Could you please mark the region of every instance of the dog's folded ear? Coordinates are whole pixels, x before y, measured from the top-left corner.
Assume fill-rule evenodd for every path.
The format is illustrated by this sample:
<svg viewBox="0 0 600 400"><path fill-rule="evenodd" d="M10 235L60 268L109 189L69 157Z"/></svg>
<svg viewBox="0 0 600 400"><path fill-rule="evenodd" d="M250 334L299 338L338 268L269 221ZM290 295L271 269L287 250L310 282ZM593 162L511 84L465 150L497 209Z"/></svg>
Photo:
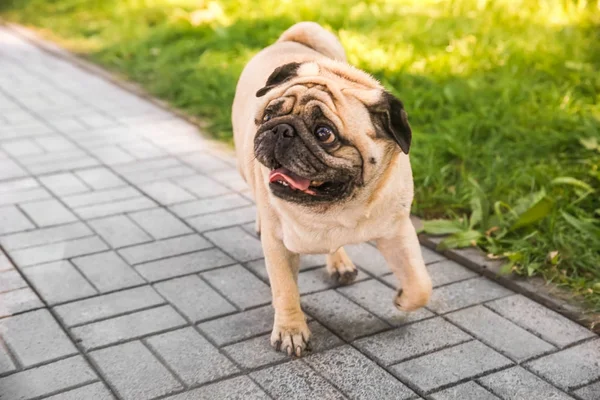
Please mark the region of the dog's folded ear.
<svg viewBox="0 0 600 400"><path fill-rule="evenodd" d="M405 154L409 153L412 136L412 132L408 120L407 114L401 101L387 91L383 91L381 98L376 103L369 107L373 121L379 128L384 130L399 146Z"/></svg>
<svg viewBox="0 0 600 400"><path fill-rule="evenodd" d="M268 78L265 86L257 91L256 97L261 97L268 93L271 89L284 82L296 76L298 68L301 66L301 63L293 62L291 63L285 64L275 69Z"/></svg>

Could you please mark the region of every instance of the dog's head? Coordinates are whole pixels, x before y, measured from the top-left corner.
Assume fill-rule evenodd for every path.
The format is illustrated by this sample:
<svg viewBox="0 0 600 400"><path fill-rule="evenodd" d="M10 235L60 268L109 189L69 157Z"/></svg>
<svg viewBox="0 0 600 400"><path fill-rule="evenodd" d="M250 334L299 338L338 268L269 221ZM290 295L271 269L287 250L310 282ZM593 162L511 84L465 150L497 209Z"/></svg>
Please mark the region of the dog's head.
<svg viewBox="0 0 600 400"><path fill-rule="evenodd" d="M274 195L285 200L308 205L342 201L350 198L374 178L382 175L395 155L402 153L408 154L411 141L411 129L402 103L367 74L344 63L332 61L315 63L292 63L281 66L271 73L265 85L256 94L262 101L255 119L257 130L254 142L254 150L257 160L269 169L269 187Z"/></svg>

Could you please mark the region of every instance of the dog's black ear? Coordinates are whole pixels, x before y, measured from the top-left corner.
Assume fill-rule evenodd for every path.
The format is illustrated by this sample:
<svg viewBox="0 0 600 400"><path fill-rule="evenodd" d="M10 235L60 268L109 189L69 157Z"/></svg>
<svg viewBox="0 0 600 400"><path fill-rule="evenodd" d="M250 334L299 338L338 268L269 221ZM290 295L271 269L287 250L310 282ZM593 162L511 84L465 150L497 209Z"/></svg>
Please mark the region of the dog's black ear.
<svg viewBox="0 0 600 400"><path fill-rule="evenodd" d="M378 103L370 107L372 118L375 125L380 129L384 130L399 146L405 154L409 153L412 136L412 132L408 120L407 114L401 101L387 91L384 91L380 100Z"/></svg>
<svg viewBox="0 0 600 400"><path fill-rule="evenodd" d="M266 83L264 87L257 91L256 97L262 97L269 91L276 86L290 79L297 75L297 71L301 64L296 62L292 62L281 66L276 68L271 74L268 78Z"/></svg>

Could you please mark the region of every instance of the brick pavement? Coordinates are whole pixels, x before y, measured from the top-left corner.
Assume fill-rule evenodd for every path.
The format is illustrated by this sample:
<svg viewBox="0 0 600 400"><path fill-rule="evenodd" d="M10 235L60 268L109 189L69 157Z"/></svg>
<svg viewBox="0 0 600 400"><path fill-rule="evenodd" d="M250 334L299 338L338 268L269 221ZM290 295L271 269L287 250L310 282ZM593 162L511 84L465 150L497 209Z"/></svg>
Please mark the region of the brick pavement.
<svg viewBox="0 0 600 400"><path fill-rule="evenodd" d="M376 250L369 243L347 248L361 270L357 283L339 288L326 278L322 257L303 257L299 281L314 338L313 354L293 361L269 348L268 338L273 316L260 244L253 231L254 207L230 155L214 152L193 126L146 101L37 48L0 27L0 243L5 253L0 253L0 399L24 399L271 399L477 399L600 399L600 339L579 325L424 248L424 253L435 287L429 308L403 316L391 306L396 283Z"/></svg>

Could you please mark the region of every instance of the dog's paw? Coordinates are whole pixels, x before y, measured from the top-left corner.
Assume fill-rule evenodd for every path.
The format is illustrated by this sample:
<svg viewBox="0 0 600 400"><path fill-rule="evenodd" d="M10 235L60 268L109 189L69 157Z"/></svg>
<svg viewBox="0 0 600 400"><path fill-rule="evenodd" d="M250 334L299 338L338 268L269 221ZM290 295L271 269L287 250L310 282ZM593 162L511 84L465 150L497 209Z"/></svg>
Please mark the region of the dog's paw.
<svg viewBox="0 0 600 400"><path fill-rule="evenodd" d="M310 342L311 333L305 321L300 321L295 323L281 324L275 323L271 336L271 345L278 351L286 353L290 356L294 355L300 357L307 352L311 350L309 340Z"/></svg>
<svg viewBox="0 0 600 400"><path fill-rule="evenodd" d="M330 273L330 277L338 283L342 285L346 285L350 284L355 281L356 277L357 277L358 271L356 268L352 269L341 269L343 268L337 270L332 273Z"/></svg>
<svg viewBox="0 0 600 400"><path fill-rule="evenodd" d="M394 305L401 311L405 312L414 311L420 308L425 306L428 302L431 294L431 290L424 290L413 292L409 292L399 289L394 300Z"/></svg>
<svg viewBox="0 0 600 400"><path fill-rule="evenodd" d="M341 285L347 285L351 283L356 279L358 272L356 267L345 253L342 248L335 253L327 256L327 265L326 263L327 270L331 278Z"/></svg>

